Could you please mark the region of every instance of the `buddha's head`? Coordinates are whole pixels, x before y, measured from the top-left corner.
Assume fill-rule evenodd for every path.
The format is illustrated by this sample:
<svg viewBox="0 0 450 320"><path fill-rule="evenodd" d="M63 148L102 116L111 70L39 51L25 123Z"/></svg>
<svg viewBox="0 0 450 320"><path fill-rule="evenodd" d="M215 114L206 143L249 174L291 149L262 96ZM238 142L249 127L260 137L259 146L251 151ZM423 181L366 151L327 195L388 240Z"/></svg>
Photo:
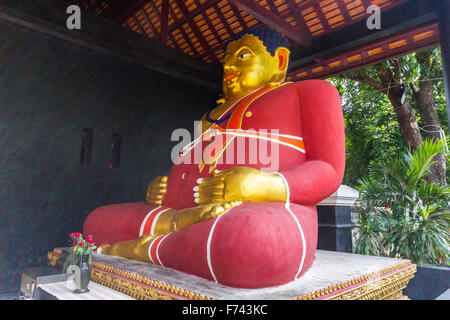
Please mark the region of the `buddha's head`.
<svg viewBox="0 0 450 320"><path fill-rule="evenodd" d="M242 97L260 87L274 83L279 83L284 81L287 72L290 52L288 48L288 44L281 34L273 30L265 28L253 28L238 34L231 39L227 46L224 59L223 88L222 86L224 96L228 100Z"/></svg>

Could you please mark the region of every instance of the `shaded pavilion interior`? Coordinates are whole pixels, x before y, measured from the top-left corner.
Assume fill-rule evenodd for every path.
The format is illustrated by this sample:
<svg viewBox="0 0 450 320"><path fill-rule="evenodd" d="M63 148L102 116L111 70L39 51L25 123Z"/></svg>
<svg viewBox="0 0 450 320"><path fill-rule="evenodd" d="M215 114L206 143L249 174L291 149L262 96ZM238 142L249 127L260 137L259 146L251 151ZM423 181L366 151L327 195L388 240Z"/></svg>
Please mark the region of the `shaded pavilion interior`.
<svg viewBox="0 0 450 320"><path fill-rule="evenodd" d="M0 292L15 285L21 267L33 266L53 247L64 245L67 233L81 230L82 223L89 212L102 204L141 201L147 184L154 176L167 173L170 166L170 132L179 127L192 128L192 122L212 106L220 91L221 68L226 44L234 34L253 26L267 26L281 32L290 43L291 59L288 80L322 79L432 46L441 45L448 108L449 104L450 32L449 3L445 0L147 0L129 0L18 1L0 0L0 24L5 31L0 33L0 66L7 70L0 79L0 101L7 111L0 118L0 147L11 152L0 158L0 169L5 173L0 191L0 230L9 244L0 261ZM87 166L80 162L80 141L83 128L94 128L96 145L103 145L102 149L92 154L92 163ZM69 31L66 27L67 5L78 4L82 9L82 30ZM122 134L122 149L120 166L112 168L110 158L111 135ZM365 8L376 4L381 10L381 29L369 30L365 23L369 15ZM12 132L7 125L23 120L29 122L25 128L18 124ZM59 108L49 108L42 102L46 100ZM31 137L33 146L24 143ZM42 146L44 139L50 147ZM30 128L31 132L21 137ZM36 69L25 69L29 65Z"/></svg>
<svg viewBox="0 0 450 320"><path fill-rule="evenodd" d="M258 26L268 26L282 33L289 41L293 56L288 80L295 81L313 78L322 78L431 46L436 45L440 43L436 8L432 1L384 0L249 0L194 0L184 1L180 0L126 1L101 1L77 0L80 6L135 32L150 38L159 40L163 44L211 64L220 65L225 54L225 46L233 35L248 28ZM381 9L382 23L382 30L370 32L365 26L366 20L371 14L365 10L371 5L376 5Z"/></svg>

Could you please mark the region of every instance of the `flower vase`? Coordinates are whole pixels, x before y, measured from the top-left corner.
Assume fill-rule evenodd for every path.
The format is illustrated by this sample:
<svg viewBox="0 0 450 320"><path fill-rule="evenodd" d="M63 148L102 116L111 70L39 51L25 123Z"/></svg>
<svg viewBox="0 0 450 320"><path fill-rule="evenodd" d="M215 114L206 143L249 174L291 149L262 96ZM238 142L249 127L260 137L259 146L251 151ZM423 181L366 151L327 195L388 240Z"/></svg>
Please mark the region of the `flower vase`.
<svg viewBox="0 0 450 320"><path fill-rule="evenodd" d="M88 286L90 281L91 269L90 262L91 264L90 254L85 254L87 255L81 255L81 259L79 259L79 263L76 269L75 270L75 290L72 292L77 294L89 292Z"/></svg>

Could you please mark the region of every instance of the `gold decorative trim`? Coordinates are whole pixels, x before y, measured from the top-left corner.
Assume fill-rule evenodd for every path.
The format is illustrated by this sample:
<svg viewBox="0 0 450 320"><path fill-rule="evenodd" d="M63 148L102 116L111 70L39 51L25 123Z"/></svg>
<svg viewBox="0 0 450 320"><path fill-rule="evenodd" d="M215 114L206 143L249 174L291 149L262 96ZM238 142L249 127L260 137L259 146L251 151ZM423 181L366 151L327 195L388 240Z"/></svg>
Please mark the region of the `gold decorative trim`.
<svg viewBox="0 0 450 320"><path fill-rule="evenodd" d="M185 289L179 288L166 283L151 279L132 273L109 266L96 262L92 262L92 270L91 279L100 284L123 293L140 300L177 300L181 299L202 300L212 300L214 299Z"/></svg>
<svg viewBox="0 0 450 320"><path fill-rule="evenodd" d="M353 300L357 299L366 300L370 299L383 300L395 295L397 299L401 294L401 290L408 284L409 280L413 278L416 271L416 266L411 263L411 260L398 265L365 275L361 277L321 289L305 295L295 298L295 300L308 300L321 299L319 298L330 300ZM340 291L346 288L354 286L360 284L362 285L351 288L345 291ZM327 296L333 293L337 295Z"/></svg>
<svg viewBox="0 0 450 320"><path fill-rule="evenodd" d="M54 250L47 253L47 257L49 260L49 264L53 266L57 266L56 265L62 254L62 250L61 249L57 249L55 248Z"/></svg>

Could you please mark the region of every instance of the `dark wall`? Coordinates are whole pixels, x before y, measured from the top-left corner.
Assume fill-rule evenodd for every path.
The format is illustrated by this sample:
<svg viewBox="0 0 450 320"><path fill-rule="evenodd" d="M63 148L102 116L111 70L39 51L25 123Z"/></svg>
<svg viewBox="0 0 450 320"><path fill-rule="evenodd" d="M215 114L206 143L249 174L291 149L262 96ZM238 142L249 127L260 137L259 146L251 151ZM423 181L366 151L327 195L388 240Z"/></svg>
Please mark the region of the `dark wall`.
<svg viewBox="0 0 450 320"><path fill-rule="evenodd" d="M68 233L82 230L83 221L90 211L103 204L139 201L144 199L147 184L157 175L167 174L171 165L170 150L177 143L170 141L171 132L177 128L186 128L192 131L194 120L199 118L214 103L216 93L208 89L175 79L107 55L97 53L16 25L0 21L0 290L18 288L21 268L45 264L46 253L58 246L68 246ZM94 129L92 161L90 165L80 165L81 136L83 128ZM113 131L122 135L121 164L117 170L109 167Z"/></svg>

